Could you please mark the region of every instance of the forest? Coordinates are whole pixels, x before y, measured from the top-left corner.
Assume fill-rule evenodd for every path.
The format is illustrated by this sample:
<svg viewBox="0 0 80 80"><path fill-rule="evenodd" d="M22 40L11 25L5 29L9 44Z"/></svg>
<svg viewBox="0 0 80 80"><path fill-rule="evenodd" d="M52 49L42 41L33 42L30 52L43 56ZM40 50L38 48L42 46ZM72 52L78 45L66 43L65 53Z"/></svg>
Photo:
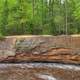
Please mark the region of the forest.
<svg viewBox="0 0 80 80"><path fill-rule="evenodd" d="M79 34L80 32L80 0L0 0L0 35L31 35L29 34L34 35L46 35L44 34L49 35L64 35Z"/></svg>

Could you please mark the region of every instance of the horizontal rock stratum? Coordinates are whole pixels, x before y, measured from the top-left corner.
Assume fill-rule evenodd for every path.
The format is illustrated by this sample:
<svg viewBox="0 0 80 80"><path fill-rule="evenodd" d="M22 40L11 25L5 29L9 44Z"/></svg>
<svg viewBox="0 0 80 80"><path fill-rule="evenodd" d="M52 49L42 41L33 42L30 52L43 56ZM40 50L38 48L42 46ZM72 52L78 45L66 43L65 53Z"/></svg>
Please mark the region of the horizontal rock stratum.
<svg viewBox="0 0 80 80"><path fill-rule="evenodd" d="M27 63L23 64L21 63L19 64L0 64L0 80L80 80L80 66L78 65L66 65L62 64L48 63Z"/></svg>
<svg viewBox="0 0 80 80"><path fill-rule="evenodd" d="M51 62L64 63L79 64L80 64L80 38L79 34L78 36L72 36L74 35L68 36L64 36L64 35L62 36L10 36L6 37L3 41L1 39L0 44L0 62L16 62L14 63L19 62Z"/></svg>

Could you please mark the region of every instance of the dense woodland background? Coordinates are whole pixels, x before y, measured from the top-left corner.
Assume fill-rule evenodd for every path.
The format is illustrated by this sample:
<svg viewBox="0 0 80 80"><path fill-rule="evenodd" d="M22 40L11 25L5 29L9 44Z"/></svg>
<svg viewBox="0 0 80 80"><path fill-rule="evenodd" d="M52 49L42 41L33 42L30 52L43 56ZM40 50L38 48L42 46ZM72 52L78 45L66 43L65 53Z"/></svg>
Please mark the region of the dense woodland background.
<svg viewBox="0 0 80 80"><path fill-rule="evenodd" d="M16 35L31 34L35 35L35 34L37 35L42 34L40 35L44 34L53 35L70 34L79 34L80 32L80 0L0 0L0 35Z"/></svg>

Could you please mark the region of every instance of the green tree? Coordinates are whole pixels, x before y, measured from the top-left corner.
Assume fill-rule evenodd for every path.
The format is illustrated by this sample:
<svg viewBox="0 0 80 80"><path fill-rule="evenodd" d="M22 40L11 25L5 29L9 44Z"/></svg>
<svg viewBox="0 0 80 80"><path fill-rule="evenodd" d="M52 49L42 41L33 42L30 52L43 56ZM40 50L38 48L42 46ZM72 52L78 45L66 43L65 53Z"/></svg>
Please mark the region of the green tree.
<svg viewBox="0 0 80 80"><path fill-rule="evenodd" d="M1 20L1 33L4 35L6 35L8 22L9 9L8 6L8 0L4 0L3 5L2 9L3 7L3 9L1 13L1 17L2 15Z"/></svg>

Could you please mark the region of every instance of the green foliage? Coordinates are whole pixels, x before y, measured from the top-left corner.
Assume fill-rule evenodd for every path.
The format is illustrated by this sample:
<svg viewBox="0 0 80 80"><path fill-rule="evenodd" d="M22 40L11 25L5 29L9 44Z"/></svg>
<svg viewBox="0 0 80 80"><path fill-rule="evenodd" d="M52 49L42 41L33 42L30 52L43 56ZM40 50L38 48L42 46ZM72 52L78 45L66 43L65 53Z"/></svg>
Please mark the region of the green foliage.
<svg viewBox="0 0 80 80"><path fill-rule="evenodd" d="M3 36L0 32L0 41L1 41L5 40L5 36Z"/></svg>
<svg viewBox="0 0 80 80"><path fill-rule="evenodd" d="M80 0L0 0L0 33L4 35L16 35L29 34L33 34L37 35L44 34L59 35L64 34L73 34L80 33Z"/></svg>

